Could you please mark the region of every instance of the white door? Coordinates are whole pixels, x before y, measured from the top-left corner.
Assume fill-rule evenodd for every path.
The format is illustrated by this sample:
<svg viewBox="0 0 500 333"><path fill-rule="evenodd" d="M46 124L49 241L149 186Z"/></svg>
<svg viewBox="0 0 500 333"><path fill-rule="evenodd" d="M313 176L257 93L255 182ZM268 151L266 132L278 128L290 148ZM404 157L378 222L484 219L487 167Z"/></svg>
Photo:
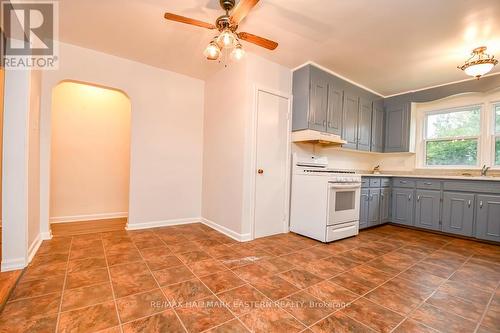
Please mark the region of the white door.
<svg viewBox="0 0 500 333"><path fill-rule="evenodd" d="M257 97L257 134L256 157L255 210L254 234L255 238L286 232L286 225L287 178L288 150L288 114L289 102L287 98L259 90Z"/></svg>

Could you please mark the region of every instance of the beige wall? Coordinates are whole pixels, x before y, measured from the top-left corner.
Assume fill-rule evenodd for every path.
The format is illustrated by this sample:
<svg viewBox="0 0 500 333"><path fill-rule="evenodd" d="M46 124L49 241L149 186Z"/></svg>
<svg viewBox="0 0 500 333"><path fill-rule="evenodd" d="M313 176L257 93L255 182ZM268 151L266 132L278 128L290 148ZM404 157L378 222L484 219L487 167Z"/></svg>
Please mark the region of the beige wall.
<svg viewBox="0 0 500 333"><path fill-rule="evenodd" d="M119 91L71 82L63 82L54 88L52 100L51 175L50 217L53 222L84 220L126 215L128 207L130 156L130 130L131 106L128 97Z"/></svg>
<svg viewBox="0 0 500 333"><path fill-rule="evenodd" d="M2 165L2 160L1 155L2 157L3 141L3 118L4 96L4 70L1 66L0 69L0 173L1 175ZM2 195L2 178L0 175L0 199ZM0 224L1 226L2 206L1 201L0 203Z"/></svg>

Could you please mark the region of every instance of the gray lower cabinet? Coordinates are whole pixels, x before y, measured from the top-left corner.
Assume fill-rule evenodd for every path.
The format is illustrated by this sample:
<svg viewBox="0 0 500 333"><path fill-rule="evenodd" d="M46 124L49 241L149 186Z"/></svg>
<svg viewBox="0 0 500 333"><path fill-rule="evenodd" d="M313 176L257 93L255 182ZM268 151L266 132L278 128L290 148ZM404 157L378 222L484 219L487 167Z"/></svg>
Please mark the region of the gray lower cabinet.
<svg viewBox="0 0 500 333"><path fill-rule="evenodd" d="M360 214L359 229L362 229L368 227L369 206L369 200L370 198L369 189L363 189L361 190L360 201Z"/></svg>
<svg viewBox="0 0 500 333"><path fill-rule="evenodd" d="M378 189L370 189L369 192L369 199L368 220L368 226L374 226L380 224L380 189L376 188Z"/></svg>
<svg viewBox="0 0 500 333"><path fill-rule="evenodd" d="M392 194L392 222L394 223L406 225L411 226L413 225L414 199L414 189L394 188Z"/></svg>
<svg viewBox="0 0 500 333"><path fill-rule="evenodd" d="M380 196L380 223L383 223L390 222L390 218L391 196L391 191L393 191L389 188L383 188L379 191L381 191Z"/></svg>
<svg viewBox="0 0 500 333"><path fill-rule="evenodd" d="M443 192L443 204L442 231L465 236L473 236L474 216L474 202L475 196L474 194L453 192Z"/></svg>
<svg viewBox="0 0 500 333"><path fill-rule="evenodd" d="M409 151L410 118L410 104L404 104L402 105L386 107L386 115L385 152L405 152Z"/></svg>
<svg viewBox="0 0 500 333"><path fill-rule="evenodd" d="M359 105L359 101L358 97L350 94L344 91L343 104L343 119L342 138L348 142L342 146L346 148L357 149L358 133L358 125Z"/></svg>
<svg viewBox="0 0 500 333"><path fill-rule="evenodd" d="M477 210L476 225L475 236L480 239L495 241L500 242L500 196L488 195L477 195Z"/></svg>
<svg viewBox="0 0 500 333"><path fill-rule="evenodd" d="M441 193L440 191L428 190L417 190L416 193L415 218L415 226L417 227L434 230L441 230L440 219Z"/></svg>

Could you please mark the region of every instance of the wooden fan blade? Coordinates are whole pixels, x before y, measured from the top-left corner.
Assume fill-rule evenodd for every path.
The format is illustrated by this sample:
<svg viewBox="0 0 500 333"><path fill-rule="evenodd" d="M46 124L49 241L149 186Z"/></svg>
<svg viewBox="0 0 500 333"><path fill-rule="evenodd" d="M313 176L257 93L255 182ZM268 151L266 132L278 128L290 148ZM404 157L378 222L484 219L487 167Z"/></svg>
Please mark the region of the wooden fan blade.
<svg viewBox="0 0 500 333"><path fill-rule="evenodd" d="M240 1L233 11L231 15L231 22L236 25L238 25L247 15L250 11L259 1L260 0L240 0Z"/></svg>
<svg viewBox="0 0 500 333"><path fill-rule="evenodd" d="M193 25L213 30L214 29L216 29L215 25L211 24L201 21L182 16L167 12L164 16L165 19L183 23L191 25Z"/></svg>
<svg viewBox="0 0 500 333"><path fill-rule="evenodd" d="M273 41L259 36L244 32L240 32L242 33L238 33L238 37L242 40L252 43L270 50L274 50L278 47L278 43L277 43Z"/></svg>

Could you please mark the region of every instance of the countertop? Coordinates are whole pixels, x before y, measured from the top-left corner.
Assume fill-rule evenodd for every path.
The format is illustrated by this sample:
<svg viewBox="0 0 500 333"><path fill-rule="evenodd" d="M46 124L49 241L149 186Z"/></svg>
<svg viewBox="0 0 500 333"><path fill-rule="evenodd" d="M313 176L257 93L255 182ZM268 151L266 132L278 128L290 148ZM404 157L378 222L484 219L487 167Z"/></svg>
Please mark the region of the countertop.
<svg viewBox="0 0 500 333"><path fill-rule="evenodd" d="M360 176L365 177L386 177L411 178L440 179L463 180L470 180L491 181L500 181L500 177L496 176L463 176L441 175L426 175L404 174L367 174L359 173Z"/></svg>

